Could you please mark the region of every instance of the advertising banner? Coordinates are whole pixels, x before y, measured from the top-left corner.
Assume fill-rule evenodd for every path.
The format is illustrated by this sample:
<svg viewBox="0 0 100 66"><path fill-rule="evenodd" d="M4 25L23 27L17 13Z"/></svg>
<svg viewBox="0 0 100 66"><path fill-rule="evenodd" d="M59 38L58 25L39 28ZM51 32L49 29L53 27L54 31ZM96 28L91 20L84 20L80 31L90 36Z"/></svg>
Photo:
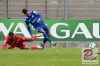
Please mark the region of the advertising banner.
<svg viewBox="0 0 100 66"><path fill-rule="evenodd" d="M100 20L65 20L61 19L63 20L57 19L58 20L52 19L44 19L45 24L46 24L49 29L51 36L51 40L56 41L99 41L100 39L100 34L99 29L100 31L100 25L99 27L100 23ZM19 35L30 37L30 36L27 30L26 26L24 22L24 19L0 19L0 40L4 40L4 39L8 34L9 32L13 32ZM37 34L38 33L30 24L31 29L33 33L33 34ZM38 41L43 40L43 37L40 37L36 40Z"/></svg>

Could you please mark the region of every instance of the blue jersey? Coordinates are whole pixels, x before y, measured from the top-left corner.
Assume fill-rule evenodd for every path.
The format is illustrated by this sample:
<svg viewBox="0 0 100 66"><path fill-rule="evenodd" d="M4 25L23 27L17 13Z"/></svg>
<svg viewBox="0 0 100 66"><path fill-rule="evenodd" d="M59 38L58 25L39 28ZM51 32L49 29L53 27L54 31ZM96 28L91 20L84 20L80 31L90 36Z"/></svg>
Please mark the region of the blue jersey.
<svg viewBox="0 0 100 66"><path fill-rule="evenodd" d="M39 27L45 27L46 26L43 20L42 19L42 15L39 13L38 12L34 13L33 9L31 12L30 10L30 16L25 18L25 22L27 26L28 30L31 36L32 34L32 32L29 25L30 24L36 29ZM40 20L40 22L37 22L37 20Z"/></svg>

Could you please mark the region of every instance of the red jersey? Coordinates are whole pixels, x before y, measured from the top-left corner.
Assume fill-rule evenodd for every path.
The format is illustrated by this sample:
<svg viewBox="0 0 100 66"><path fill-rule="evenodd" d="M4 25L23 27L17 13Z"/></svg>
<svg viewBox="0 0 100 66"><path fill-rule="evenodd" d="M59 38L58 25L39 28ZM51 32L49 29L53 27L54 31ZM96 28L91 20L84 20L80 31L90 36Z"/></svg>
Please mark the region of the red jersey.
<svg viewBox="0 0 100 66"><path fill-rule="evenodd" d="M23 36L20 36L14 35L14 39L10 39L10 37L8 35L6 38L3 45L3 49L6 49L7 44L11 46L17 45L15 46L17 46L21 44L25 41L27 41L27 38Z"/></svg>

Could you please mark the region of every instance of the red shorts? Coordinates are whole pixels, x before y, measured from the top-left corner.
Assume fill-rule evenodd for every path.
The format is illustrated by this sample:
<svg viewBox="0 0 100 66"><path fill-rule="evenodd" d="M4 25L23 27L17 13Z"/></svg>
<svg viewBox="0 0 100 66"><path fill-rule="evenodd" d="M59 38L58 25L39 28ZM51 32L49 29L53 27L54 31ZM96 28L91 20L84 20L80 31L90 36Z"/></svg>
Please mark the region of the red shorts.
<svg viewBox="0 0 100 66"><path fill-rule="evenodd" d="M15 44L9 47L8 49L14 49L16 47L22 49L24 49L26 45L22 43L23 44Z"/></svg>
<svg viewBox="0 0 100 66"><path fill-rule="evenodd" d="M19 44L21 45L15 46L21 49L24 49L26 45L24 44Z"/></svg>

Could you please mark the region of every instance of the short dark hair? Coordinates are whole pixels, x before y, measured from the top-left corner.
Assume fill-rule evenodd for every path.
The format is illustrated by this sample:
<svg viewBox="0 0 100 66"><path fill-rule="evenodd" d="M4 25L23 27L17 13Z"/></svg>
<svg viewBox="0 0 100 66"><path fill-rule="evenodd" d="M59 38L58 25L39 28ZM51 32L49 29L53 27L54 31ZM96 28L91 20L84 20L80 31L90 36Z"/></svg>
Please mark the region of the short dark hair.
<svg viewBox="0 0 100 66"><path fill-rule="evenodd" d="M9 35L10 36L15 34L13 32L9 32L8 36Z"/></svg>
<svg viewBox="0 0 100 66"><path fill-rule="evenodd" d="M28 10L24 8L23 10L22 8L22 13L26 14L28 11Z"/></svg>

